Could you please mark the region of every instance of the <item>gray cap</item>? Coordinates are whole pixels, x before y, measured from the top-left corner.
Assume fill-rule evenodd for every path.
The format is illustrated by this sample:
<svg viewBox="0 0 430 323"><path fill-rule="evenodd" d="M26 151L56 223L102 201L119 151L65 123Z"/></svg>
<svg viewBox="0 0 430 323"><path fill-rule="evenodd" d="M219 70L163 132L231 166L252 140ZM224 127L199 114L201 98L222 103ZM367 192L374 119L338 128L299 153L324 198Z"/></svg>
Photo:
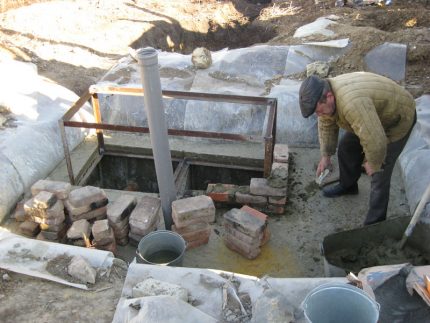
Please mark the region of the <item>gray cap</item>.
<svg viewBox="0 0 430 323"><path fill-rule="evenodd" d="M307 118L315 112L316 106L322 94L324 87L324 80L315 75L311 75L304 80L301 85L299 92L299 101L301 112L304 118Z"/></svg>

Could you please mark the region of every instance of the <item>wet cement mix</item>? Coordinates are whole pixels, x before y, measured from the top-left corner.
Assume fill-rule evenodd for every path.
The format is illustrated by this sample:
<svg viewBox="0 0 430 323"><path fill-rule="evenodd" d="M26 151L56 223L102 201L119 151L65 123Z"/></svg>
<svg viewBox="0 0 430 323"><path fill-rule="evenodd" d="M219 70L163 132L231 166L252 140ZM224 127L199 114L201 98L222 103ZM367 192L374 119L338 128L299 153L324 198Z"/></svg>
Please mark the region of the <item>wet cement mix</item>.
<svg viewBox="0 0 430 323"><path fill-rule="evenodd" d="M391 238L384 238L381 242L371 241L365 242L359 249L340 249L326 255L327 259L331 264L354 272L358 272L364 268L383 265L387 265L407 263L417 266L430 264L430 257L419 250L406 245L403 249L400 248L399 241Z"/></svg>

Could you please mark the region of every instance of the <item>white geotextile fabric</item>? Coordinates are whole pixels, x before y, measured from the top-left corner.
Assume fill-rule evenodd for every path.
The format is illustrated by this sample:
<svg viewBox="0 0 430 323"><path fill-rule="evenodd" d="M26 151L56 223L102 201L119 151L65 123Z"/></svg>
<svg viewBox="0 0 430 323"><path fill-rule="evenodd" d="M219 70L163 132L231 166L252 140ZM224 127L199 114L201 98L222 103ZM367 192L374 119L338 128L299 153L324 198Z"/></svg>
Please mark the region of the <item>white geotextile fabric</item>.
<svg viewBox="0 0 430 323"><path fill-rule="evenodd" d="M64 157L64 153L59 129L58 121L74 102L78 100L78 96L69 90L39 76L35 65L11 60L0 61L0 86L2 90L0 97L0 105L11 111L8 116L14 119L14 127L7 127L0 130L0 220L6 215L15 204L20 196L36 181L47 176ZM84 139L85 132L80 129L71 129L66 129L70 150ZM75 115L73 121L86 121L91 122L92 118L90 105L86 104L85 108Z"/></svg>

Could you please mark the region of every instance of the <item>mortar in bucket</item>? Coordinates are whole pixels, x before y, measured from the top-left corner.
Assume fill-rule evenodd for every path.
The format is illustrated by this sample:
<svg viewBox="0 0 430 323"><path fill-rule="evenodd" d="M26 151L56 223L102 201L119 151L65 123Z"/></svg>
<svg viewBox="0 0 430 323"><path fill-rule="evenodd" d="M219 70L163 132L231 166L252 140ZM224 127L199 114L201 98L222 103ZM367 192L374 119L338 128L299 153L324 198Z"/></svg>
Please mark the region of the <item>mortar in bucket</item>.
<svg viewBox="0 0 430 323"><path fill-rule="evenodd" d="M363 290L351 285L343 283L328 283L318 286L309 292L302 304L305 316L308 322L313 323L374 323L378 322L380 305L366 294Z"/></svg>
<svg viewBox="0 0 430 323"><path fill-rule="evenodd" d="M158 230L150 233L142 238L139 243L136 251L138 263L172 266L182 266L183 257L186 249L186 242L178 233L167 230Z"/></svg>

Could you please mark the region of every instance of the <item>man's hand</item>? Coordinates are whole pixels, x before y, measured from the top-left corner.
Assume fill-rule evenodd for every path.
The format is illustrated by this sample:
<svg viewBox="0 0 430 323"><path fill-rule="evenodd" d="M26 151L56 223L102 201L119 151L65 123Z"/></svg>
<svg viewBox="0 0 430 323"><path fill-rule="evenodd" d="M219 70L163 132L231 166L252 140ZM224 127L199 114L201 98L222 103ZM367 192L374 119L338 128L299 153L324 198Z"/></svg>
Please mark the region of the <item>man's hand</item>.
<svg viewBox="0 0 430 323"><path fill-rule="evenodd" d="M319 177L322 172L327 168L331 170L332 169L332 165L330 156L322 156L318 165L317 170L316 176Z"/></svg>
<svg viewBox="0 0 430 323"><path fill-rule="evenodd" d="M364 164L364 166L366 173L368 176L372 176L375 172L374 171L368 162L366 161Z"/></svg>

